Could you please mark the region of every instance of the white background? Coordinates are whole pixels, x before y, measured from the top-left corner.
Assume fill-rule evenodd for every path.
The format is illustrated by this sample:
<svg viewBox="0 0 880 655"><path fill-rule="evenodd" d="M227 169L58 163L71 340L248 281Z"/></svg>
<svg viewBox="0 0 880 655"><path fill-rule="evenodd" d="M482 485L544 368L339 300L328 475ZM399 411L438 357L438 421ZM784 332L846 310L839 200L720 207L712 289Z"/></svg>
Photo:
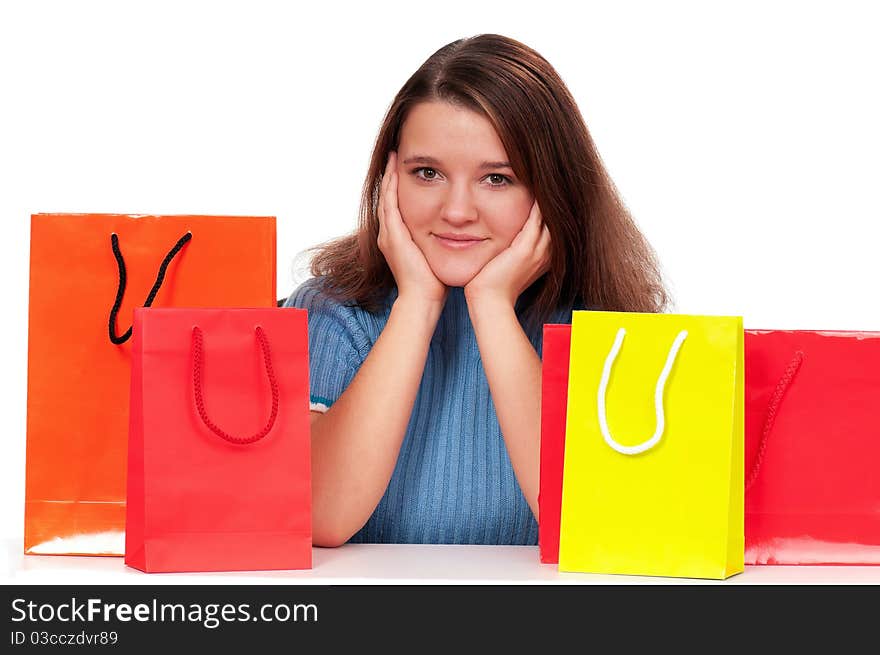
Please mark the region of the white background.
<svg viewBox="0 0 880 655"><path fill-rule="evenodd" d="M291 2L3 2L0 6L0 216L5 308L2 322L2 431L0 536L21 538L24 490L29 216L36 212L258 214L278 217L278 295L286 296L305 270L301 250L354 228L360 192L374 138L391 99L409 75L436 49L457 38L487 32L506 34L535 48L554 65L574 94L604 160L641 228L658 252L680 313L742 314L747 328L880 329L877 256L880 213L880 83L880 20L872 2L593 3L540 1L367 3L318 9ZM59 321L73 299L58 298Z"/></svg>

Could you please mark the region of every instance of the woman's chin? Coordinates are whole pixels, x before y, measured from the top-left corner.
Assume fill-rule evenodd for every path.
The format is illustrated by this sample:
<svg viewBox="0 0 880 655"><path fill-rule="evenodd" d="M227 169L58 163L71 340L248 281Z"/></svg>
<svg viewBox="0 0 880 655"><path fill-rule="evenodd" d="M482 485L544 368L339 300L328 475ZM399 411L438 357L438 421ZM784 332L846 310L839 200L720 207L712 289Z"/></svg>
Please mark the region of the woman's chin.
<svg viewBox="0 0 880 655"><path fill-rule="evenodd" d="M465 287L478 273L480 269L466 268L460 268L444 267L436 268L432 267L433 272L440 282L449 287Z"/></svg>

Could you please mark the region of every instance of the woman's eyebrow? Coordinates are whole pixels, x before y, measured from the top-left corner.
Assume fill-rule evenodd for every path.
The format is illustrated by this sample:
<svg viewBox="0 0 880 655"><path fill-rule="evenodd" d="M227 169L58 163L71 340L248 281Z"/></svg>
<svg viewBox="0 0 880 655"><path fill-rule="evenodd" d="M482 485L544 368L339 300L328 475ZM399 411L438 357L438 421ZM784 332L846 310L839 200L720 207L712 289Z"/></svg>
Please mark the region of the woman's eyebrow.
<svg viewBox="0 0 880 655"><path fill-rule="evenodd" d="M504 161L487 161L480 164L479 168L483 169L506 168L512 168L511 163Z"/></svg>
<svg viewBox="0 0 880 655"><path fill-rule="evenodd" d="M416 163L432 166L438 166L442 163L437 159L431 156L419 155L415 155L404 160L402 164L406 165ZM508 168L513 168L508 161L485 161L480 164L478 168L483 169Z"/></svg>
<svg viewBox="0 0 880 655"><path fill-rule="evenodd" d="M405 165L415 163L430 165L435 165L435 166L440 164L439 160L429 156L419 155L415 155L404 160L403 163Z"/></svg>

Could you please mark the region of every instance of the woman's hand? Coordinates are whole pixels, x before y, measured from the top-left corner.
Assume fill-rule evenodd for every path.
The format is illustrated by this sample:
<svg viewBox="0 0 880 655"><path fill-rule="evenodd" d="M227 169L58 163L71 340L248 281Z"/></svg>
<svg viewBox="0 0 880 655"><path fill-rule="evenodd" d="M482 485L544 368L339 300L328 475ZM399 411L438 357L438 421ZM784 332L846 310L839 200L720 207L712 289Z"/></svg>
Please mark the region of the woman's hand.
<svg viewBox="0 0 880 655"><path fill-rule="evenodd" d="M378 211L379 225L378 246L389 265L398 287L398 297L441 304L445 302L447 287L438 280L429 266L423 253L413 240L408 228L403 221L398 205L398 175L396 169L397 153L391 151L381 183Z"/></svg>
<svg viewBox="0 0 880 655"><path fill-rule="evenodd" d="M549 269L550 257L550 236L547 227L543 224L539 207L535 200L524 225L509 247L502 251L486 264L483 268L465 287L465 293L468 303L494 303L499 302L512 307L522 292Z"/></svg>

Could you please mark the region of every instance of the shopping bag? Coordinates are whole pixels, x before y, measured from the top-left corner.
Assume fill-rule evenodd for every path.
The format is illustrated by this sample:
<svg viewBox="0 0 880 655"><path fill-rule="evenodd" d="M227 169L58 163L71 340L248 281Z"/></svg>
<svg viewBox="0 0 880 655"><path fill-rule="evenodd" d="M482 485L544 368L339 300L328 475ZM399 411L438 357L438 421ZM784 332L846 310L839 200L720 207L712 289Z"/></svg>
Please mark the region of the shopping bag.
<svg viewBox="0 0 880 655"><path fill-rule="evenodd" d="M581 311L573 315L560 534L559 570L566 571L723 579L743 570L743 335L741 318Z"/></svg>
<svg viewBox="0 0 880 655"><path fill-rule="evenodd" d="M745 334L746 377L746 433L745 562L751 564L880 564L880 355L880 332L747 330Z"/></svg>
<svg viewBox="0 0 880 655"><path fill-rule="evenodd" d="M271 217L151 216L84 214L35 214L31 220L27 412L26 492L24 550L30 554L89 554L122 555L124 546L126 447L127 443L132 309L139 306L218 306L273 307L275 292L275 219Z"/></svg>
<svg viewBox="0 0 880 655"><path fill-rule="evenodd" d="M566 324L544 324L543 332L542 389L540 457L538 534L540 559L541 563L559 563L559 539L567 401L568 394L569 360L571 337L571 326Z"/></svg>
<svg viewBox="0 0 880 655"><path fill-rule="evenodd" d="M165 309L136 309L134 322L125 563L146 572L295 569L311 568L311 504L308 347L306 310L289 308L259 309Z"/></svg>

